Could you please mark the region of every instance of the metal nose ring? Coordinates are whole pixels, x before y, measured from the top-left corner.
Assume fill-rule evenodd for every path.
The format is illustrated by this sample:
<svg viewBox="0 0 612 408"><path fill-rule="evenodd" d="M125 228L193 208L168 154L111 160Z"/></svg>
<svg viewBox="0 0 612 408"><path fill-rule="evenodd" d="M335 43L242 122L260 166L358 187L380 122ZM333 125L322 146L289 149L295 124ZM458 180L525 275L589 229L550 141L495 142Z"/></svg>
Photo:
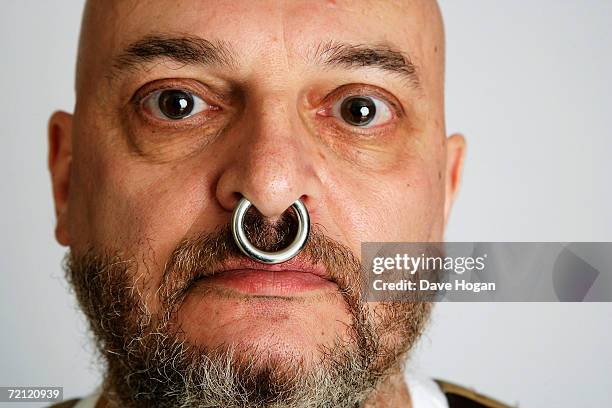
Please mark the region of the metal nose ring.
<svg viewBox="0 0 612 408"><path fill-rule="evenodd" d="M244 218L247 210L253 205L247 198L243 197L236 206L233 213L231 226L233 237L239 249L246 255L259 262L269 264L275 264L284 262L294 257L301 251L305 244L309 235L310 227L310 223L308 211L300 199L296 200L291 206L295 211L297 215L298 226L296 235L293 241L285 248L276 252L270 252L261 250L255 247L247 238L244 228Z"/></svg>

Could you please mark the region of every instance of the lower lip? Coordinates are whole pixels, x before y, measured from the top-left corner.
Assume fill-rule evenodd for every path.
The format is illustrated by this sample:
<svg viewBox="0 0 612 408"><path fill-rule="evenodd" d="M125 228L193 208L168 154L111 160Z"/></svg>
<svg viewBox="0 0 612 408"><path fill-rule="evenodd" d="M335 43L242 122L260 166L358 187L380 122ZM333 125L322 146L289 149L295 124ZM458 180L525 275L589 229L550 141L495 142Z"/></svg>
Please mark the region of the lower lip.
<svg viewBox="0 0 612 408"><path fill-rule="evenodd" d="M337 288L336 284L312 273L297 271L274 271L245 269L247 270L236 270L226 271L210 277L204 278L198 282L212 285L216 285L235 290L242 293L255 296L277 296L288 297L309 292L336 290Z"/></svg>

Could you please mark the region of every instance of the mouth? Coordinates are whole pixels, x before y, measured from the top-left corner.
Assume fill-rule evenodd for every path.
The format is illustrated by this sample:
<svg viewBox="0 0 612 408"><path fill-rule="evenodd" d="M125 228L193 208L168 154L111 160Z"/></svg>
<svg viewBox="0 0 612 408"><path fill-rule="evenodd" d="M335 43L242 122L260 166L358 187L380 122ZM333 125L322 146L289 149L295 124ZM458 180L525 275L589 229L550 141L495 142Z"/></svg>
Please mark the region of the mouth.
<svg viewBox="0 0 612 408"><path fill-rule="evenodd" d="M280 264L268 265L245 259L228 260L211 274L203 275L196 278L196 284L213 286L231 290L246 295L256 297L290 297L303 296L312 292L338 291L338 286L330 277L325 268L302 260L298 257Z"/></svg>

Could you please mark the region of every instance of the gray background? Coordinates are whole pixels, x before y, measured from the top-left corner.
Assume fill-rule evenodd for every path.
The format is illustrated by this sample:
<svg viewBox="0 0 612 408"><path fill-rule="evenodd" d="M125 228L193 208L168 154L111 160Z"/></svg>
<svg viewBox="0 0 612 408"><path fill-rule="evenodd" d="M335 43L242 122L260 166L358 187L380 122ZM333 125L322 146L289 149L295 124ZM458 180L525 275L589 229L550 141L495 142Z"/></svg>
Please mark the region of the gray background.
<svg viewBox="0 0 612 408"><path fill-rule="evenodd" d="M448 40L447 113L449 132L462 131L470 142L463 186L446 237L451 241L612 241L611 142L609 120L612 110L611 82L608 76L612 71L612 3L606 0L538 1L443 0ZM74 63L82 1L0 1L0 132L2 139L0 265L0 385L64 385L66 397L89 393L100 381L82 320L64 282L59 264L65 251L53 241L54 218L46 162L46 125L49 114L56 108L72 111ZM610 407L612 383L612 304L441 304L436 307L432 325L412 359L411 370L459 382L524 407Z"/></svg>

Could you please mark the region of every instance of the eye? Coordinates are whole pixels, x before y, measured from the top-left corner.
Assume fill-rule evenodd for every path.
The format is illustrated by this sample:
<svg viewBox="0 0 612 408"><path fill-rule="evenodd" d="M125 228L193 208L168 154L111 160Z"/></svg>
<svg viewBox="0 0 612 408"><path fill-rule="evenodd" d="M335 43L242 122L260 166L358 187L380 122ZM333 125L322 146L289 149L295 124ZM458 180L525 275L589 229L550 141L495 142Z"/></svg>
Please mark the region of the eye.
<svg viewBox="0 0 612 408"><path fill-rule="evenodd" d="M350 125L364 128L368 128L384 124L392 118L391 108L382 100L376 97L364 96L351 96L338 101L332 108L332 115L340 118Z"/></svg>
<svg viewBox="0 0 612 408"><path fill-rule="evenodd" d="M156 91L147 96L142 102L143 106L147 111L158 119L175 121L187 118L207 109L211 106L200 98L189 92L177 89L165 89Z"/></svg>

